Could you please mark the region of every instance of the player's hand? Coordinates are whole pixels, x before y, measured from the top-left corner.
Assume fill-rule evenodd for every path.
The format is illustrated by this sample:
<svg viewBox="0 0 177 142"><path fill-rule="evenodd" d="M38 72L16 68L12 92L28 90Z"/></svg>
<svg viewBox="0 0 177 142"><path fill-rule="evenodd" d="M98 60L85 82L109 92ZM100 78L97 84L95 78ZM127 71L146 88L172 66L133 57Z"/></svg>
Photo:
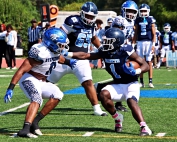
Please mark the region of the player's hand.
<svg viewBox="0 0 177 142"><path fill-rule="evenodd" d="M66 57L68 56L68 50L65 49L64 48L61 52L62 55Z"/></svg>
<svg viewBox="0 0 177 142"><path fill-rule="evenodd" d="M136 69L134 69L133 65L130 61L129 65L128 67L126 62L125 64L124 62L123 67L124 72L133 76L137 75L136 74Z"/></svg>
<svg viewBox="0 0 177 142"><path fill-rule="evenodd" d="M74 69L76 65L77 61L76 59L70 59L70 65L71 69Z"/></svg>
<svg viewBox="0 0 177 142"><path fill-rule="evenodd" d="M6 91L6 93L4 97L4 102L6 103L11 102L11 99L13 95L13 90L9 89Z"/></svg>

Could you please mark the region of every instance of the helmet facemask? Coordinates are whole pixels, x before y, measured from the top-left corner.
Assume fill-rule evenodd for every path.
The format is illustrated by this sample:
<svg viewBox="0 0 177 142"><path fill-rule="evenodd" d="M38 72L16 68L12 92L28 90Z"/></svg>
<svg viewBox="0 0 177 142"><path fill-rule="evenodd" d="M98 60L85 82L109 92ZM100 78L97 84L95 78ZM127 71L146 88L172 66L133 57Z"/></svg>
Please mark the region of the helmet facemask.
<svg viewBox="0 0 177 142"><path fill-rule="evenodd" d="M97 14L92 13L94 12L86 12L82 10L81 9L81 14L80 12L82 22L87 25L91 26L95 23L97 15Z"/></svg>
<svg viewBox="0 0 177 142"><path fill-rule="evenodd" d="M125 16L124 17L129 20L135 20L137 16L138 10L135 9L125 8L124 9Z"/></svg>
<svg viewBox="0 0 177 142"><path fill-rule="evenodd" d="M150 10L145 8L143 8L139 10L139 16L142 17L149 17Z"/></svg>
<svg viewBox="0 0 177 142"><path fill-rule="evenodd" d="M102 43L102 47L101 50L104 51L112 51L117 50L115 42L116 42L116 39L114 38L106 38L106 36L104 36L103 39Z"/></svg>
<svg viewBox="0 0 177 142"><path fill-rule="evenodd" d="M163 27L165 33L166 33L170 32L171 28L172 27L165 26L167 27Z"/></svg>

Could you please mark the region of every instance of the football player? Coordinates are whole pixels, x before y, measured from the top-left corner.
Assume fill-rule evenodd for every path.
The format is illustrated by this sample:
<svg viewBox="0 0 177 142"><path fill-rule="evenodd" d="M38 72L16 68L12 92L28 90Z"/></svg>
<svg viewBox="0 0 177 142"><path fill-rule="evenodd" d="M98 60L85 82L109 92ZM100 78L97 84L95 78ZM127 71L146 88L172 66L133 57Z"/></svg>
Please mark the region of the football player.
<svg viewBox="0 0 177 142"><path fill-rule="evenodd" d="M145 59L148 63L150 67L150 69L148 73L149 77L149 86L150 88L154 88L154 86L152 82L153 73L152 62L152 58L154 53L155 43L155 21L153 17L151 16L149 16L150 11L150 7L146 4L145 5L144 3L139 6L139 17L135 20L135 24L134 29L135 27L135 33L133 39L132 44L135 44L137 41L137 49L136 51L138 55ZM140 74L140 87L145 87L143 79L143 74Z"/></svg>
<svg viewBox="0 0 177 142"><path fill-rule="evenodd" d="M163 27L163 31L161 32L160 41L160 48L161 52L160 59L157 65L157 68L160 68L160 66L165 56L166 51L171 50L173 51L171 52L175 52L175 47L171 45L173 45L172 39L172 35L171 26L169 23L165 23Z"/></svg>
<svg viewBox="0 0 177 142"><path fill-rule="evenodd" d="M32 46L28 54L28 58L25 59L23 63L12 78L12 79L4 97L5 104L12 100L11 99L13 95L13 90L16 84L19 82L20 87L26 96L31 101L26 112L26 115L23 127L17 134L17 136L22 137L37 138L37 135L43 135L39 128L38 123L43 118L52 111L63 98L63 94L57 86L51 83L46 81L47 76L51 73L52 69L55 68L60 55L60 51L67 46L67 36L64 31L58 28L51 28L44 33L44 38L42 43L39 43ZM43 102L43 99L48 99L48 100L37 116L36 115ZM75 64L75 62L70 62L69 60L68 65Z"/></svg>
<svg viewBox="0 0 177 142"><path fill-rule="evenodd" d="M161 34L157 27L156 23L155 25L156 35L155 49L155 54L154 52L156 60L155 62L155 59L153 65L156 69L156 63L159 62L160 49L159 51L160 47L159 44L160 46L160 36Z"/></svg>
<svg viewBox="0 0 177 142"><path fill-rule="evenodd" d="M72 52L67 52L63 54L64 56L73 58L78 59L88 59L90 60L103 58L105 62L106 67L106 71L111 75L114 81L114 83L106 86L101 90L100 97L101 102L104 108L110 113L112 117L115 121L115 132L121 132L122 130L123 115L120 113L116 111L113 101L126 101L131 111L134 118L138 123L139 124L141 129L140 136L142 136L151 135L152 133L148 126L147 125L144 119L140 108L138 105L139 98L140 94L140 89L138 81L138 75L141 73L147 72L149 69L149 67L145 60L139 56L137 54L131 45L125 44L124 43L125 38L124 34L120 29L116 28L112 27L114 28L110 28L105 32L105 36L103 39L102 47L99 48L97 53ZM128 67L127 65L127 59L132 60L130 61L135 61L141 66L138 68L134 68L132 63L130 63Z"/></svg>
<svg viewBox="0 0 177 142"><path fill-rule="evenodd" d="M116 17L113 21L111 27L116 27L122 30L123 30L124 33L126 38L126 44L130 44L131 45L132 40L134 33L134 20L136 19L138 12L138 8L137 4L133 1L128 0L122 4L121 9L121 15ZM99 94L102 88L107 85L113 83L112 81L107 81L109 82L99 83L95 83L95 87L97 91L98 98L99 98ZM122 104L121 102L117 102L116 101L115 106L117 110L126 112L127 110ZM134 44L133 47L135 46Z"/></svg>
<svg viewBox="0 0 177 142"><path fill-rule="evenodd" d="M134 22L137 16L138 12L138 8L137 4L133 1L132 0L128 0L122 4L121 9L121 16L125 18L128 22L127 26L126 24L127 34L126 32L127 36L127 44L132 44L131 41L132 43L132 39L134 35Z"/></svg>
<svg viewBox="0 0 177 142"><path fill-rule="evenodd" d="M106 25L104 29L106 32L107 29L111 27L113 20L113 18L108 18L107 21L107 27Z"/></svg>
<svg viewBox="0 0 177 142"><path fill-rule="evenodd" d="M175 27L175 32L172 33L172 40L174 47L175 45L175 50L177 50L177 24Z"/></svg>
<svg viewBox="0 0 177 142"><path fill-rule="evenodd" d="M91 45L91 43L96 47L98 48L101 44L98 37L95 34L95 23L98 12L96 5L92 2L85 2L81 8L81 10L80 15L72 15L66 18L63 25L61 27L65 32L67 34L70 41L69 46L69 51L72 52L76 52L80 51L88 53ZM47 80L53 83L55 83L59 81L63 76L69 73L71 73L75 75L79 81L82 86L84 87L87 97L93 106L94 114L100 116L106 116L107 114L103 111L102 111L99 102L98 104L98 100L95 89L92 82L92 74L90 65L89 60L78 60L76 66L73 70L66 65L58 64L57 64L55 69L51 71L53 72L51 74L47 79Z"/></svg>

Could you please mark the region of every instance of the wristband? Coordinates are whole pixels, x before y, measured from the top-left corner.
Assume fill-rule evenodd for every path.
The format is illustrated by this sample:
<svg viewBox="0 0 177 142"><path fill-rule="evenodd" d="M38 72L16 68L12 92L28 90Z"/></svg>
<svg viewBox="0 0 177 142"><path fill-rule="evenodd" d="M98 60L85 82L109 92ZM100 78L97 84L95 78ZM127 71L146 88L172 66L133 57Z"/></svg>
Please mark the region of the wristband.
<svg viewBox="0 0 177 142"><path fill-rule="evenodd" d="M135 74L140 74L141 73L141 69L139 68L138 69L137 68L135 72L137 73Z"/></svg>
<svg viewBox="0 0 177 142"><path fill-rule="evenodd" d="M69 67L70 65L70 59L67 59L65 58L64 64L68 65ZM71 51L71 53L72 53L72 52Z"/></svg>
<svg viewBox="0 0 177 142"><path fill-rule="evenodd" d="M15 84L11 83L10 84L8 88L9 89L13 90L15 86Z"/></svg>
<svg viewBox="0 0 177 142"><path fill-rule="evenodd" d="M155 46L155 42L152 42L152 46Z"/></svg>
<svg viewBox="0 0 177 142"><path fill-rule="evenodd" d="M67 58L68 57L72 58L73 56L73 52L68 52Z"/></svg>

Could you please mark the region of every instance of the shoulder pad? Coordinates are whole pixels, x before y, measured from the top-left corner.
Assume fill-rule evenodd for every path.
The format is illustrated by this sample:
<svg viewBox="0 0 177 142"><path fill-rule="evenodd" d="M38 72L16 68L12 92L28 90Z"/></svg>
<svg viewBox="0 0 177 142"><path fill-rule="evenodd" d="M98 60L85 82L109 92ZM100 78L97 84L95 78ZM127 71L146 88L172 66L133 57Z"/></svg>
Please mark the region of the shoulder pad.
<svg viewBox="0 0 177 142"><path fill-rule="evenodd" d="M80 18L80 16L78 15L72 15L68 17L67 17L64 22L66 25L70 26L74 25L79 22Z"/></svg>

